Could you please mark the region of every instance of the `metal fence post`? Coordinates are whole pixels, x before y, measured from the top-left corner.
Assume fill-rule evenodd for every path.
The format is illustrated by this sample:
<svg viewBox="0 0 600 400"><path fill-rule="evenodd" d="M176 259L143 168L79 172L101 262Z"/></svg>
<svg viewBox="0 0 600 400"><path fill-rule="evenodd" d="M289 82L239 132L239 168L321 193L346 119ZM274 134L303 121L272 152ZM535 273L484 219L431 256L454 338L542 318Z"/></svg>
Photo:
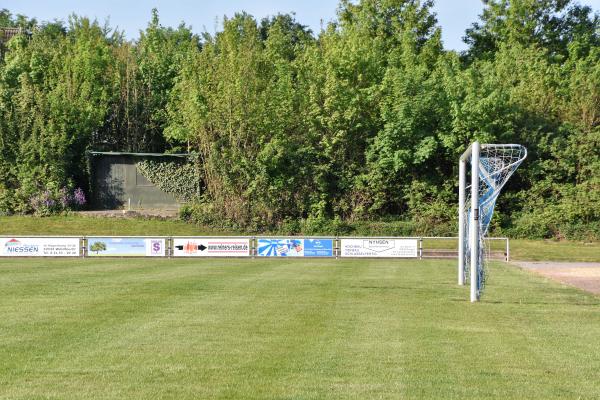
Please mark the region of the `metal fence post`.
<svg viewBox="0 0 600 400"><path fill-rule="evenodd" d="M510 250L509 239L507 236L506 241L506 262L509 262L510 260Z"/></svg>

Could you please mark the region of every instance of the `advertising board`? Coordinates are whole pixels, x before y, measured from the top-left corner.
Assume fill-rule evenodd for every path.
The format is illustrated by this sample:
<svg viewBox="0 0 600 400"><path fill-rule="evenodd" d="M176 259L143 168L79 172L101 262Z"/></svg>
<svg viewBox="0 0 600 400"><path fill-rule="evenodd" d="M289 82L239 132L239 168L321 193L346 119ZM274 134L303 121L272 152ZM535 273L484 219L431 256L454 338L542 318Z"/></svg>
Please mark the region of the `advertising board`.
<svg viewBox="0 0 600 400"><path fill-rule="evenodd" d="M418 239L398 239L376 238L358 238L356 239L340 239L341 257L362 257L385 258L418 258Z"/></svg>
<svg viewBox="0 0 600 400"><path fill-rule="evenodd" d="M220 237L187 237L185 238L173 238L173 256L178 257L245 257L250 256L250 238Z"/></svg>
<svg viewBox="0 0 600 400"><path fill-rule="evenodd" d="M0 255L11 257L76 257L80 256L80 238L74 237L69 238L49 237L5 237L0 239Z"/></svg>
<svg viewBox="0 0 600 400"><path fill-rule="evenodd" d="M334 257L334 243L333 239L324 239L317 238L313 239L304 239L304 257Z"/></svg>
<svg viewBox="0 0 600 400"><path fill-rule="evenodd" d="M166 254L166 242L164 238L125 237L87 237L87 255L90 257L100 257L104 256L117 257L164 257Z"/></svg>
<svg viewBox="0 0 600 400"><path fill-rule="evenodd" d="M333 239L324 239L316 238L312 239L296 238L257 238L257 255L261 257L333 257Z"/></svg>

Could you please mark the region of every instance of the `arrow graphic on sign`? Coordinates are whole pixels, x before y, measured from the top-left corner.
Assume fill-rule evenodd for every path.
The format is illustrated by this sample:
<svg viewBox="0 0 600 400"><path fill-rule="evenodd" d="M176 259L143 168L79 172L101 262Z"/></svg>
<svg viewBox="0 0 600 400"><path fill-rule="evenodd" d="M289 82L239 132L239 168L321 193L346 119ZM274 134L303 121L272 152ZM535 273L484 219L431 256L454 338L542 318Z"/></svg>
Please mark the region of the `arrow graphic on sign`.
<svg viewBox="0 0 600 400"><path fill-rule="evenodd" d="M202 244L198 245L194 244L196 243L188 243L184 245L178 245L174 246L174 248L181 251L185 251L189 253L193 253L197 250L203 251L208 248Z"/></svg>

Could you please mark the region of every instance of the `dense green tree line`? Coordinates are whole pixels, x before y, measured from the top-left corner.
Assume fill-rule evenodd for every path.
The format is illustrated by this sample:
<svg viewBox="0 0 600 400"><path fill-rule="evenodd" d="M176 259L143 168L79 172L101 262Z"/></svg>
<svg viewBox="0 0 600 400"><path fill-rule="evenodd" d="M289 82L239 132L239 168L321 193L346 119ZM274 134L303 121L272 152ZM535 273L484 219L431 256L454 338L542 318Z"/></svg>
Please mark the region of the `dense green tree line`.
<svg viewBox="0 0 600 400"><path fill-rule="evenodd" d="M337 19L315 35L291 15L279 15L260 21L243 12L225 20L219 33L196 36L184 24L174 29L160 25L157 11L137 41L126 41L121 34L86 18L71 16L68 25L53 23L42 24L2 11L0 26L22 26L26 32L6 42L0 69L0 208L5 212L32 212L31 198L42 192L80 186L89 191L85 150L156 151L189 151L197 153L205 191L185 214L198 221L256 227L272 227L298 220L334 220L338 222L389 218L410 221L416 233L452 231L456 222L457 159L471 141L524 144L531 154L499 200L494 228L519 236L600 238L600 22L591 9L566 0L487 0L481 19L465 32L469 49L461 54L443 49L441 33L429 0L341 0Z"/></svg>

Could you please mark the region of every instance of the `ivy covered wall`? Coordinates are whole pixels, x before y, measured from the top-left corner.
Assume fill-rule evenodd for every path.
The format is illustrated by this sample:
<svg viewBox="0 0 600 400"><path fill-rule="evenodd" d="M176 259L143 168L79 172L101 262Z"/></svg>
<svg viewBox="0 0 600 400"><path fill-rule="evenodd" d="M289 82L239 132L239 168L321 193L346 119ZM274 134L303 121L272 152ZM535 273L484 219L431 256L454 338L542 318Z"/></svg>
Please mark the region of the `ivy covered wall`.
<svg viewBox="0 0 600 400"><path fill-rule="evenodd" d="M148 159L137 162L136 166L139 172L145 177L154 185L164 192L173 195L177 201L183 203L192 201L200 197L202 188L199 167L193 156L184 161L176 160L166 160L162 158L154 159Z"/></svg>

